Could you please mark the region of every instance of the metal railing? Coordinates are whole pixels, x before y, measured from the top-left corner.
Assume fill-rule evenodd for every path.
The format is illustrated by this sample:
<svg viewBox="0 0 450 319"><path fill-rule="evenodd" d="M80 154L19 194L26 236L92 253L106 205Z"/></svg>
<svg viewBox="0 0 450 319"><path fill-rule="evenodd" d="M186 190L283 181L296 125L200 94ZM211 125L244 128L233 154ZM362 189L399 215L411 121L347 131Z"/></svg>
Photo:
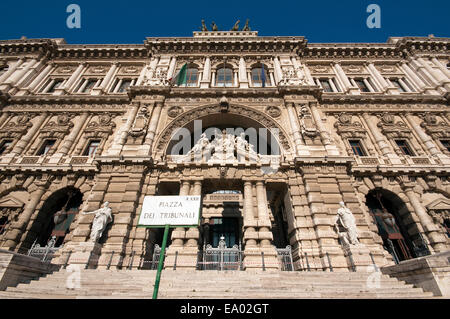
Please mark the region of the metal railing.
<svg viewBox="0 0 450 319"><path fill-rule="evenodd" d="M42 262L50 263L53 258L54 254L58 251L59 247L55 247L56 242L56 238L54 235L48 242L46 246L41 248L40 244L37 244L37 238L35 241L32 246L29 250L27 255L33 257L39 258Z"/></svg>
<svg viewBox="0 0 450 319"><path fill-rule="evenodd" d="M240 245L235 245L230 248L227 247L225 241L223 237L221 237L218 247L213 247L210 245L205 246L202 253L202 258L198 260L197 269L202 270L243 270L243 266L242 262L243 258L243 254Z"/></svg>

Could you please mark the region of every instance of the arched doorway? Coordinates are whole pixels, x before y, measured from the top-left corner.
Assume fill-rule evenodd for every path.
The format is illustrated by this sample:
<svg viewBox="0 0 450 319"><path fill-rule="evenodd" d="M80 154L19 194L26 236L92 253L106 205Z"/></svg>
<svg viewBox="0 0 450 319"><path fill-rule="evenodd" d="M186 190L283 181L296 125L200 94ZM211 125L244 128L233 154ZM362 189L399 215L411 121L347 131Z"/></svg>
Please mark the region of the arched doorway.
<svg viewBox="0 0 450 319"><path fill-rule="evenodd" d="M32 233L35 233L35 243L44 247L52 237L56 236L56 242L55 247L59 247L63 244L65 237L69 232L70 226L75 217L78 213L82 202L82 197L81 191L75 188L69 187L60 190L52 194L44 203L32 228Z"/></svg>
<svg viewBox="0 0 450 319"><path fill-rule="evenodd" d="M410 234L412 229L412 225L406 225L405 219L409 217L409 213L403 201L395 194L389 191L382 189L377 189L369 192L366 196L366 204L372 217L378 228L378 233L381 237L383 241L383 245L388 252L392 255L396 263L405 260L418 257L420 248L413 242ZM413 231L420 235L416 229Z"/></svg>

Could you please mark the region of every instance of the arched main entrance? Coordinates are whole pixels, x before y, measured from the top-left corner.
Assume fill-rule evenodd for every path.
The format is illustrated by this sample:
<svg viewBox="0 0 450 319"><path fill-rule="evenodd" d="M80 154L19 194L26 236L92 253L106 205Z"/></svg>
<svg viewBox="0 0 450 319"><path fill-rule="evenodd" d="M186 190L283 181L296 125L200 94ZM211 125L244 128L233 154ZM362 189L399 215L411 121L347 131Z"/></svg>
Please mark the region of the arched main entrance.
<svg viewBox="0 0 450 319"><path fill-rule="evenodd" d="M427 254L422 251L426 248L422 242L420 235L414 225L406 222L410 216L405 204L397 195L387 190L381 189L377 189L369 192L366 196L366 204L372 217L378 228L378 233L381 237L383 241L383 245L388 252L392 255L396 263L405 260L421 256ZM419 240L420 244L415 243L410 233L416 233Z"/></svg>
<svg viewBox="0 0 450 319"><path fill-rule="evenodd" d="M45 246L52 237L56 236L56 242L55 247L59 247L63 244L65 237L69 232L70 226L75 217L78 213L82 202L82 195L79 189L67 187L52 194L44 203L35 222L34 222L30 233L35 235L33 241L41 246Z"/></svg>

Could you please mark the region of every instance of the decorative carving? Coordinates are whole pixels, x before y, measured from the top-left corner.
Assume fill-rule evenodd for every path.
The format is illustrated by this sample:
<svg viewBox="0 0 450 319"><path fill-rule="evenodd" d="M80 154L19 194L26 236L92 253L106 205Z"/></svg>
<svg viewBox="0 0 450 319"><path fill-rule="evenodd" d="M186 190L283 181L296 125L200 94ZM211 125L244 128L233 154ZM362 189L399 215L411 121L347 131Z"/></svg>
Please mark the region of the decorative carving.
<svg viewBox="0 0 450 319"><path fill-rule="evenodd" d="M450 138L450 127L447 123L443 121L439 121L436 115L429 112L426 113L421 116L425 119L424 120L420 125L424 129L426 133L436 140L446 138Z"/></svg>
<svg viewBox="0 0 450 319"><path fill-rule="evenodd" d="M344 138L360 138L362 139L366 137L366 131L360 122L352 122L352 115L343 111L342 113L338 114L338 121L333 125L337 130L337 134Z"/></svg>
<svg viewBox="0 0 450 319"><path fill-rule="evenodd" d="M402 121L395 122L395 118L393 114L386 112L380 115L381 121L376 125L382 130L380 131L390 139L399 138L409 138L411 134L411 131L406 124Z"/></svg>
<svg viewBox="0 0 450 319"><path fill-rule="evenodd" d="M274 106L270 106L266 108L266 113L268 113L271 117L276 118L280 117L281 115L281 111L279 107Z"/></svg>
<svg viewBox="0 0 450 319"><path fill-rule="evenodd" d="M137 138L144 135L147 127L149 114L148 113L148 109L146 105L143 105L139 111L137 115L133 124L133 126L130 132L129 131L130 136L136 139Z"/></svg>
<svg viewBox="0 0 450 319"><path fill-rule="evenodd" d="M183 113L183 108L178 106L174 106L170 108L167 113L170 118L175 118L181 114Z"/></svg>
<svg viewBox="0 0 450 319"><path fill-rule="evenodd" d="M312 117L309 107L306 105L302 105L300 110L301 110L299 119L302 132L302 135L307 137L314 138L318 136L318 132L314 123Z"/></svg>

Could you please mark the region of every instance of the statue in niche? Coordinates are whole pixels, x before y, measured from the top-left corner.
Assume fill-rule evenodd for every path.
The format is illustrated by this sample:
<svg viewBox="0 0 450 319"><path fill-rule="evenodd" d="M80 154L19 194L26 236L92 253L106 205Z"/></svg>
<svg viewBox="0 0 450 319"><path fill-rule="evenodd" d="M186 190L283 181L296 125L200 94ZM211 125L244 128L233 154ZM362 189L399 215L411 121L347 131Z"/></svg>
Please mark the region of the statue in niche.
<svg viewBox="0 0 450 319"><path fill-rule="evenodd" d="M245 26L243 27L242 31L251 31L250 27L249 26L249 19L247 19L246 22Z"/></svg>
<svg viewBox="0 0 450 319"><path fill-rule="evenodd" d="M226 135L226 137L224 140L224 146L226 158L226 160L233 159L235 159L234 155L235 145L235 139L233 135Z"/></svg>
<svg viewBox="0 0 450 319"><path fill-rule="evenodd" d="M238 20L230 31L239 31L239 26L240 20Z"/></svg>
<svg viewBox="0 0 450 319"><path fill-rule="evenodd" d="M211 27L213 32L214 31L218 31L218 27L214 21L213 20Z"/></svg>
<svg viewBox="0 0 450 319"><path fill-rule="evenodd" d="M194 146L188 153L187 156L192 156L190 155L195 154L197 155L202 153L203 149L205 149L209 143L209 141L205 133L203 133L198 141Z"/></svg>
<svg viewBox="0 0 450 319"><path fill-rule="evenodd" d="M92 223L92 227L90 237L91 242L95 243L102 237L103 233L106 228L108 224L112 222L112 211L109 206L109 202L105 202L102 208L92 212L83 212L82 215L89 215L96 214Z"/></svg>
<svg viewBox="0 0 450 319"><path fill-rule="evenodd" d="M334 226L344 246L355 245L359 244L357 229L356 222L355 218L352 213L351 210L346 207L344 202L339 202L341 208L338 209L336 218ZM345 232L340 232L339 228L339 224L344 228Z"/></svg>
<svg viewBox="0 0 450 319"><path fill-rule="evenodd" d="M201 31L206 32L208 31L207 26L206 28L205 20L202 19L202 26Z"/></svg>

